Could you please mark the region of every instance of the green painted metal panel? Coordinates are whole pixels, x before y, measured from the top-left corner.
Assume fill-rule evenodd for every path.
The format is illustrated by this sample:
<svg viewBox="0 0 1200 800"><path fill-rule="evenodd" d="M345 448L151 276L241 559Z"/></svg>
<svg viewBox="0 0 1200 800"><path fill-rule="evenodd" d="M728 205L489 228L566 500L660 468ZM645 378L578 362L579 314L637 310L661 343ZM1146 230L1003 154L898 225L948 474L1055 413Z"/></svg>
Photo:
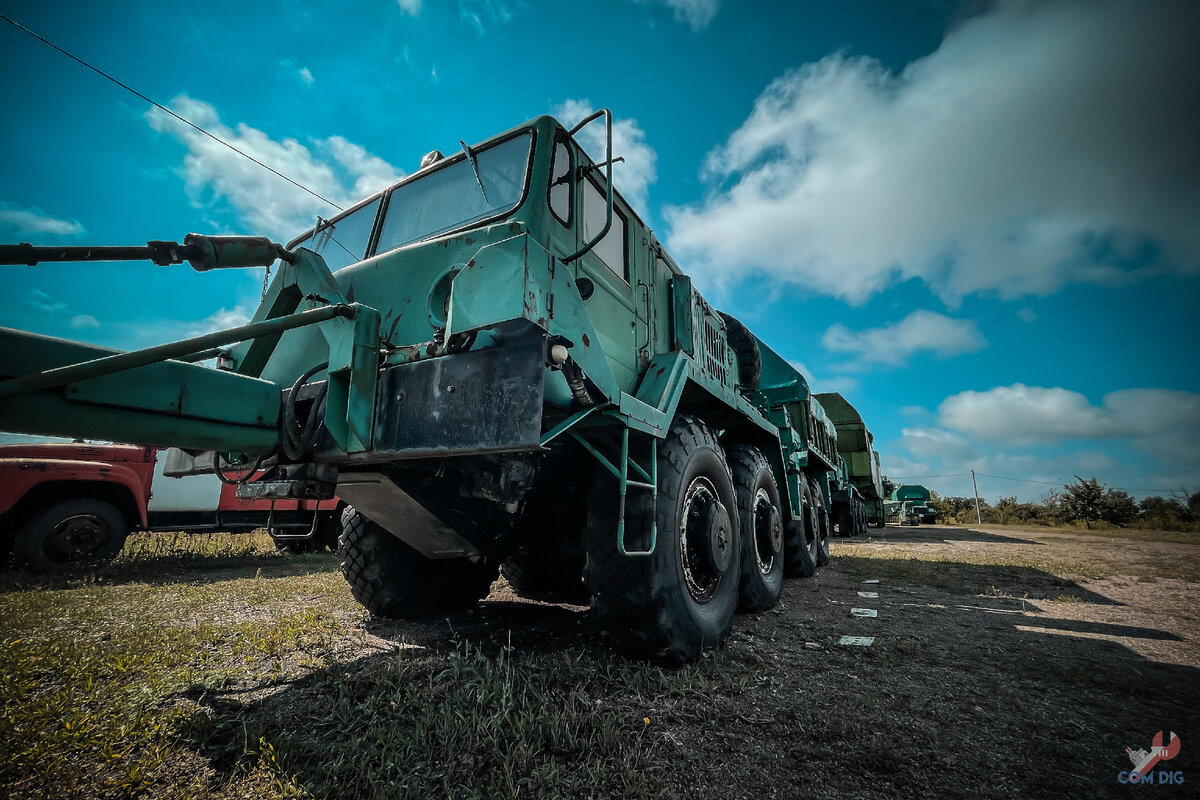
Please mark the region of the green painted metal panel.
<svg viewBox="0 0 1200 800"><path fill-rule="evenodd" d="M262 452L273 447L278 437L280 387L274 383L176 361L166 361L65 386L0 400L0 429L39 434L215 449ZM0 328L0 376L10 378L112 355L119 351Z"/></svg>

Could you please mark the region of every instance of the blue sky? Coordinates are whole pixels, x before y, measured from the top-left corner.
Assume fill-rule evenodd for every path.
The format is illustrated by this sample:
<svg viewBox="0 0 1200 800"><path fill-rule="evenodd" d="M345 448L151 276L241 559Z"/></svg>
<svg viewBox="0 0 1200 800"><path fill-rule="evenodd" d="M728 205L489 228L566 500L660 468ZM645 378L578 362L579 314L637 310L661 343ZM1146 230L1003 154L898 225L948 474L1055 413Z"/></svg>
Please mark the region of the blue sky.
<svg viewBox="0 0 1200 800"><path fill-rule="evenodd" d="M715 304L737 316L809 375L815 391L842 391L865 414L888 474L921 482L945 494L969 495L973 467L983 496L1034 499L1078 473L1141 495L1200 487L1200 174L1199 12L1189 2L738 2L727 0L616 0L576 3L506 0L162 3L0 3L3 13L343 206L416 168L422 153L480 140L547 111L571 124L587 109L608 105L617 117L618 184ZM0 242L133 244L198 232L264 234L287 240L329 207L188 129L21 31L0 20L3 169L0 173ZM263 272L197 274L184 267L125 264L5 267L0 325L128 349L241 322L253 310Z"/></svg>

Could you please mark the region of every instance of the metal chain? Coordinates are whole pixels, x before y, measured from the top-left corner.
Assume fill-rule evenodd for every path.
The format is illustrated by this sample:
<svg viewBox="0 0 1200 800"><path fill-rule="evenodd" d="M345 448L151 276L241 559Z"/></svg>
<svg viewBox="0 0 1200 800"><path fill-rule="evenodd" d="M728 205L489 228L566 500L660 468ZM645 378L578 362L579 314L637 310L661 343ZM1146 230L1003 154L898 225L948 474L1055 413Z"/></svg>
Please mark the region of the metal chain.
<svg viewBox="0 0 1200 800"><path fill-rule="evenodd" d="M268 290L268 288L271 272L271 266L267 265L265 269L260 302L265 302Z"/></svg>

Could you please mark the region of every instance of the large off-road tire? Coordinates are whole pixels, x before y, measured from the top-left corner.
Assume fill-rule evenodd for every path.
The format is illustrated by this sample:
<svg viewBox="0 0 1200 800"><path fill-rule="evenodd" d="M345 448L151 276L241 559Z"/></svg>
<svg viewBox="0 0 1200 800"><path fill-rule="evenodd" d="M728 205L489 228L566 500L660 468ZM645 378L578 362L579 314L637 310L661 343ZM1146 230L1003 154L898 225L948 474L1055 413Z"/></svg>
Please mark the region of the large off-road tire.
<svg viewBox="0 0 1200 800"><path fill-rule="evenodd" d="M738 610L744 612L760 612L776 605L781 595L784 575L783 528L778 487L773 473L764 455L756 447L741 445L730 449L726 455L731 468L736 497L741 559Z"/></svg>
<svg viewBox="0 0 1200 800"><path fill-rule="evenodd" d="M428 559L383 528L367 519L348 505L342 515L342 532L338 547L342 572L356 600L375 616L390 618L411 618L468 609L486 595L496 575L496 567L484 561L475 563L465 559Z"/></svg>
<svg viewBox="0 0 1200 800"><path fill-rule="evenodd" d="M586 579L591 595L591 609L598 626L622 654L671 667L695 660L703 651L719 647L728 637L738 599L739 561L736 500L730 473L722 448L711 430L696 417L681 415L674 420L666 439L659 444L657 463L658 503L651 505L649 491L631 488L627 494L626 549L645 549L648 545L651 518L657 522L657 544L651 556L622 556L617 549L618 491L614 479L597 480L589 503L589 523L584 536L587 553ZM630 454L639 464L646 465L649 448L638 442Z"/></svg>
<svg viewBox="0 0 1200 800"><path fill-rule="evenodd" d="M785 524L785 573L787 577L810 577L816 574L817 566L817 542L819 526L815 504L809 482L806 480L801 483L802 503L800 518L792 520Z"/></svg>
<svg viewBox="0 0 1200 800"><path fill-rule="evenodd" d="M749 390L757 390L761 380L762 368L761 352L757 341L751 332L738 319L719 311L726 325L728 344L737 357L739 369L738 385Z"/></svg>
<svg viewBox="0 0 1200 800"><path fill-rule="evenodd" d="M822 490L818 481L812 477L810 484L816 508L818 525L817 536L817 550L815 559L817 567L825 566L828 562L830 557L829 541L832 529L832 522L829 512L825 507Z"/></svg>
<svg viewBox="0 0 1200 800"><path fill-rule="evenodd" d="M122 513L109 502L93 498L76 498L60 502L30 517L18 531L13 544L13 552L17 562L36 572L51 573L100 564L112 560L122 548L129 532L129 524Z"/></svg>
<svg viewBox="0 0 1200 800"><path fill-rule="evenodd" d="M837 534L841 537L850 537L856 535L858 531L858 520L851 503L838 505L838 510L836 515L837 525Z"/></svg>

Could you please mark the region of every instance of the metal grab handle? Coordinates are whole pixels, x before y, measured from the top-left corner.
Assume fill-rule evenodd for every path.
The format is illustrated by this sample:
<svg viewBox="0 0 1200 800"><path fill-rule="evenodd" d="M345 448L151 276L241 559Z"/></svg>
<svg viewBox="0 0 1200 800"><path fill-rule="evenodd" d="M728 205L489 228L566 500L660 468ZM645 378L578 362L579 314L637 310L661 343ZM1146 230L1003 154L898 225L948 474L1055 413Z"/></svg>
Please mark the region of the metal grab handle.
<svg viewBox="0 0 1200 800"><path fill-rule="evenodd" d="M601 231L576 252L561 261L566 265L591 250L595 245L607 235L612 225L614 188L612 182L612 115L610 109L604 108L592 114L581 121L568 132L572 137L587 124L603 115L605 119L606 131L606 146L605 161L607 190L606 194L607 204L606 221Z"/></svg>

